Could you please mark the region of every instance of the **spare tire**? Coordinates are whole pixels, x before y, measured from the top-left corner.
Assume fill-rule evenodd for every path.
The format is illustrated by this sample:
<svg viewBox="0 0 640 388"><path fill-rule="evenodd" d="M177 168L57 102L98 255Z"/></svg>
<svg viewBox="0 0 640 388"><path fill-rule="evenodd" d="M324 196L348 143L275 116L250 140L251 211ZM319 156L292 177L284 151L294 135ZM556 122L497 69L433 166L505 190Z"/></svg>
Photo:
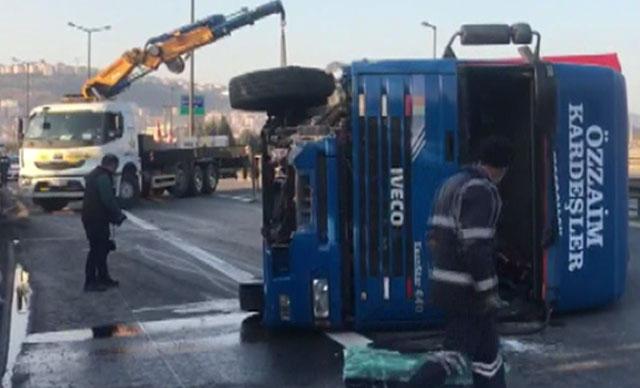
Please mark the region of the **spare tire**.
<svg viewBox="0 0 640 388"><path fill-rule="evenodd" d="M324 105L327 99L333 92L335 88L335 82L332 76L319 69L298 67L284 67L252 72L231 79L229 86L229 94L231 106L236 109L254 111L278 112L291 109L307 108Z"/></svg>

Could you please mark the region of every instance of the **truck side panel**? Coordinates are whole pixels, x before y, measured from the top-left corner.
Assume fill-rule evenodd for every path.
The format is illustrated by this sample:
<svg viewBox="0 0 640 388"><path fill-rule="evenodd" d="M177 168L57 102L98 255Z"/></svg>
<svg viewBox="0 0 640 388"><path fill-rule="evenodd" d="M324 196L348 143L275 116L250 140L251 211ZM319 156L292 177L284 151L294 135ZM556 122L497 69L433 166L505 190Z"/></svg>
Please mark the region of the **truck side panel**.
<svg viewBox="0 0 640 388"><path fill-rule="evenodd" d="M554 150L558 226L556 243L550 251L548 265L549 288L547 294L556 311L576 310L599 306L615 301L624 291L628 257L627 246L628 230L627 189L628 185L627 154L628 131L625 87L622 75L608 68L591 66L553 65L557 81L557 117L556 146Z"/></svg>

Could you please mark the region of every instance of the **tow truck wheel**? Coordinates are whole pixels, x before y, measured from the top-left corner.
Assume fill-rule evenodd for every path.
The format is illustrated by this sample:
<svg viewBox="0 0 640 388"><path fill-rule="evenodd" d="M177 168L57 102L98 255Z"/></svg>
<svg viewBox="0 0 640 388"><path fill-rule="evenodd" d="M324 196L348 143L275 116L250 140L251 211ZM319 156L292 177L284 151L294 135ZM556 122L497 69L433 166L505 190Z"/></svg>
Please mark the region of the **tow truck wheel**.
<svg viewBox="0 0 640 388"><path fill-rule="evenodd" d="M199 195L203 193L204 181L204 174L202 168L198 164L193 167L191 179L190 195L195 195L193 196Z"/></svg>
<svg viewBox="0 0 640 388"><path fill-rule="evenodd" d="M335 88L335 82L332 76L319 69L290 66L292 67L277 68L248 73L234 78L229 83L229 95L231 106L236 109L255 111L265 111L275 113L298 108L304 109L326 104L327 99L333 92Z"/></svg>
<svg viewBox="0 0 640 388"><path fill-rule="evenodd" d="M138 180L137 176L134 172L126 171L123 174L120 184L118 199L119 199L120 205L123 209L129 209L133 207L138 199L140 194L140 189Z"/></svg>
<svg viewBox="0 0 640 388"><path fill-rule="evenodd" d="M210 194L216 191L219 178L218 177L218 171L215 165L211 164L208 164L205 169L204 174L203 194Z"/></svg>
<svg viewBox="0 0 640 388"><path fill-rule="evenodd" d="M58 211L62 209L69 204L68 200L51 198L52 199L40 199L34 200L35 204L40 207L46 212L51 212Z"/></svg>
<svg viewBox="0 0 640 388"><path fill-rule="evenodd" d="M183 164L179 164L175 170L175 182L174 186L170 187L169 191L174 197L181 198L186 197L189 193L189 179L186 168Z"/></svg>

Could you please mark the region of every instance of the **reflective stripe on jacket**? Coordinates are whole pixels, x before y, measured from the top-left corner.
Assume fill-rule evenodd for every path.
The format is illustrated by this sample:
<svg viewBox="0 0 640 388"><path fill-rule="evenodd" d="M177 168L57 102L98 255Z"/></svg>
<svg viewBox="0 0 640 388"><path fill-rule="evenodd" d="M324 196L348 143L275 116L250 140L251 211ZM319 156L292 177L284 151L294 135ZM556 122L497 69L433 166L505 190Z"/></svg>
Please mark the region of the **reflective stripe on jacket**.
<svg viewBox="0 0 640 388"><path fill-rule="evenodd" d="M479 167L473 166L464 169L447 180L441 187L434 201L431 217L429 221L428 244L431 250L433 259L433 267L430 272L431 299L438 307L454 311L467 311L478 303L482 294L494 291L498 284L494 254L494 235L501 208L501 199L496 187Z"/></svg>

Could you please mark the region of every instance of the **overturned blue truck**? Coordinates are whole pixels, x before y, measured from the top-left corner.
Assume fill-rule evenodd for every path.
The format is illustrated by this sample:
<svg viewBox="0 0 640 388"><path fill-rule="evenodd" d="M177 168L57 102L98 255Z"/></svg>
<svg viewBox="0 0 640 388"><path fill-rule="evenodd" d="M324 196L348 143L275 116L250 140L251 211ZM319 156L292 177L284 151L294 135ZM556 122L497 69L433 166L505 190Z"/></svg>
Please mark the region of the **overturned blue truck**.
<svg viewBox="0 0 640 388"><path fill-rule="evenodd" d="M547 60L539 56L540 35L525 24L510 25L464 25L449 42L442 59L362 61L335 67L329 72L309 68L289 67L259 71L235 77L230 83L230 97L233 108L267 112L268 120L262 131L264 277L240 286L241 308L260 312L267 327L338 328L399 328L438 324L442 314L429 304L430 253L425 243L433 196L443 180L471 161L475 145L488 136L499 134L510 138L518 150L514 163L500 187L504 205L496 238L501 297L509 303L502 315L507 319L542 319L552 313L588 309L613 303L623 294L628 260L627 153L628 131L625 81L617 66L603 66L595 60ZM452 46L458 37L462 45L518 44L521 59L514 60L458 60Z"/></svg>

